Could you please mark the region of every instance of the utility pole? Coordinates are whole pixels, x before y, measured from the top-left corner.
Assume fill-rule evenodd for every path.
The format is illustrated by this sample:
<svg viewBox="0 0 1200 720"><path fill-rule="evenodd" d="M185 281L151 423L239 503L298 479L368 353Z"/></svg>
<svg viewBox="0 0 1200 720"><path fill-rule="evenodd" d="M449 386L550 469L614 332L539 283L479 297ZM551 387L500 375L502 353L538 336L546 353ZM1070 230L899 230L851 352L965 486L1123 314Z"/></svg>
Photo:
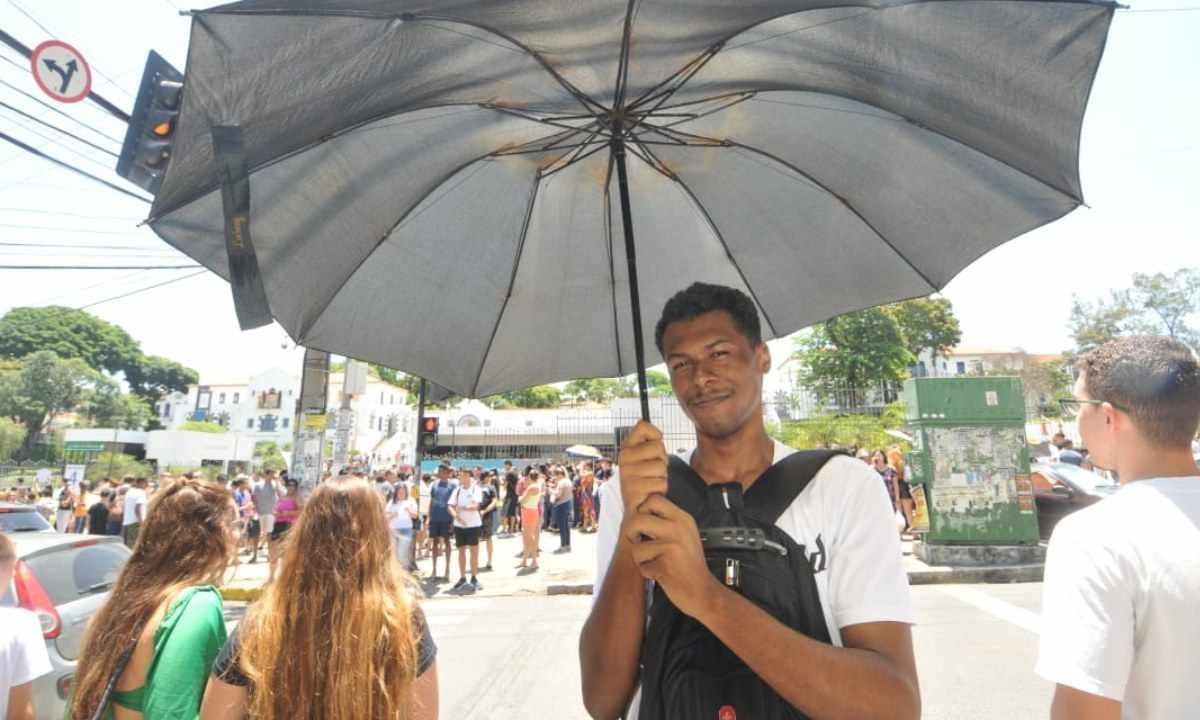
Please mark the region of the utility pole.
<svg viewBox="0 0 1200 720"><path fill-rule="evenodd" d="M301 497L307 498L320 482L322 472L328 398L329 352L306 348L303 363L300 394L293 423L294 434L290 477L299 483Z"/></svg>

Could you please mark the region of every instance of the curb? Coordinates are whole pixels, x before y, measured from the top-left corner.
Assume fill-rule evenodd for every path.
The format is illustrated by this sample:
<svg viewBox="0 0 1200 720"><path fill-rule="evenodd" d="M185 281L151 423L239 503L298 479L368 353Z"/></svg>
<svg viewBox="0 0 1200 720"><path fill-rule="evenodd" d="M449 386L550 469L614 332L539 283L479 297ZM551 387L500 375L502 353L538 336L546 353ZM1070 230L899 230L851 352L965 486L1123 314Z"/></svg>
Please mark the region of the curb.
<svg viewBox="0 0 1200 720"><path fill-rule="evenodd" d="M909 570L908 574L910 586L940 584L1001 584L1042 582L1044 572L1044 564L1034 564L976 567L936 567L925 570Z"/></svg>
<svg viewBox="0 0 1200 720"><path fill-rule="evenodd" d="M908 570L909 586L947 584L995 584L1034 583L1043 581L1044 564L1017 565L982 567L932 567L928 569ZM562 584L547 585L543 593L548 596L569 595L590 595L594 593L594 583ZM254 602L261 596L262 588L222 587L220 592L224 600L232 602ZM534 595L542 593L523 591L507 596Z"/></svg>

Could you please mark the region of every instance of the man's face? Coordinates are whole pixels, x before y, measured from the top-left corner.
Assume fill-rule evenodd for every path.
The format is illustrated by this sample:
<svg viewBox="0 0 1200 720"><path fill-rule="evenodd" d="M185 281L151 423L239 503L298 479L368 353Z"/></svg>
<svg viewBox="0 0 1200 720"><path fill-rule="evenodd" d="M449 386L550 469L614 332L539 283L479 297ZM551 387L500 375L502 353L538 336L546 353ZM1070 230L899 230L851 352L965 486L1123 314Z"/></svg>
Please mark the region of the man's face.
<svg viewBox="0 0 1200 720"><path fill-rule="evenodd" d="M1101 468L1111 469L1115 468L1115 438L1111 421L1102 407L1094 404L1085 404L1081 406L1077 420L1078 429L1084 445L1088 448L1090 461ZM1081 373L1073 389L1074 398L1081 400L1090 400L1086 390L1086 381L1085 374Z"/></svg>
<svg viewBox="0 0 1200 720"><path fill-rule="evenodd" d="M688 416L701 434L714 438L724 438L741 429L746 423L761 417L761 399L762 377L770 368L770 355L765 343L754 346L739 330L731 315L724 311L711 311L691 320L671 323L663 335L663 347L674 392Z"/></svg>
<svg viewBox="0 0 1200 720"><path fill-rule="evenodd" d="M469 472L461 472L460 475L460 481L462 485L466 487L470 487L473 483L474 479L473 473Z"/></svg>
<svg viewBox="0 0 1200 720"><path fill-rule="evenodd" d="M437 474L439 480L447 480L450 476L450 471L446 468L439 467Z"/></svg>

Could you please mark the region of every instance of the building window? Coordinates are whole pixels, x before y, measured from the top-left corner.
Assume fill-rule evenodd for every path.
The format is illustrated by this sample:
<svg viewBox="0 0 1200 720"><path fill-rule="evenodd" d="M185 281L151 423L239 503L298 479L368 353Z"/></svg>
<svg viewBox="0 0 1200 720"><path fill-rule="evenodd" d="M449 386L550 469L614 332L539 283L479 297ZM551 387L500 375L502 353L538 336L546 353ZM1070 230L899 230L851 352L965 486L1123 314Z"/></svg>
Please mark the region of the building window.
<svg viewBox="0 0 1200 720"><path fill-rule="evenodd" d="M384 405L385 403L385 393L381 391L380 396L380 405Z"/></svg>
<svg viewBox="0 0 1200 720"><path fill-rule="evenodd" d="M283 429L288 429L290 423L290 419L286 417L282 419L282 423L281 424Z"/></svg>
<svg viewBox="0 0 1200 720"><path fill-rule="evenodd" d="M915 377L923 377L927 376L927 367L925 361L919 361L916 367Z"/></svg>
<svg viewBox="0 0 1200 720"><path fill-rule="evenodd" d="M383 416L378 419L378 430L379 432L383 432L384 420Z"/></svg>
<svg viewBox="0 0 1200 720"><path fill-rule="evenodd" d="M236 392L234 392L232 398L232 403L234 404L238 404L240 400L240 393Z"/></svg>
<svg viewBox="0 0 1200 720"><path fill-rule="evenodd" d="M260 418L259 423L259 430L262 432L275 432L276 430L278 418L273 415L265 415Z"/></svg>
<svg viewBox="0 0 1200 720"><path fill-rule="evenodd" d="M956 364L956 372L959 376L965 374L966 370L966 365L964 361L957 361Z"/></svg>
<svg viewBox="0 0 1200 720"><path fill-rule="evenodd" d="M281 392L271 387L271 389L259 394L258 408L262 409L279 409L281 406Z"/></svg>
<svg viewBox="0 0 1200 720"><path fill-rule="evenodd" d="M223 391L222 393L219 393L218 400L218 404L225 404L226 400L226 395Z"/></svg>
<svg viewBox="0 0 1200 720"><path fill-rule="evenodd" d="M253 418L247 420L247 429L253 429L254 427L254 422Z"/></svg>

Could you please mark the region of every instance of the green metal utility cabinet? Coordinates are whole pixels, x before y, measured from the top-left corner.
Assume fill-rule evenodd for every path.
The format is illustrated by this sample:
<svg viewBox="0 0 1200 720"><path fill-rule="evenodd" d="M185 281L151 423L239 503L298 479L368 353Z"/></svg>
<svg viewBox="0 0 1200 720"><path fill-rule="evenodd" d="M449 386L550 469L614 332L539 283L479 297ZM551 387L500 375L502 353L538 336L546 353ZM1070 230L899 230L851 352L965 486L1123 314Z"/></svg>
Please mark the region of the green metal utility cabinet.
<svg viewBox="0 0 1200 720"><path fill-rule="evenodd" d="M909 483L924 485L930 524L924 541L931 545L1037 545L1039 539L1025 431L1024 397L1020 380L1013 377L910 378L903 387L908 421L914 437L914 449L909 458Z"/></svg>

